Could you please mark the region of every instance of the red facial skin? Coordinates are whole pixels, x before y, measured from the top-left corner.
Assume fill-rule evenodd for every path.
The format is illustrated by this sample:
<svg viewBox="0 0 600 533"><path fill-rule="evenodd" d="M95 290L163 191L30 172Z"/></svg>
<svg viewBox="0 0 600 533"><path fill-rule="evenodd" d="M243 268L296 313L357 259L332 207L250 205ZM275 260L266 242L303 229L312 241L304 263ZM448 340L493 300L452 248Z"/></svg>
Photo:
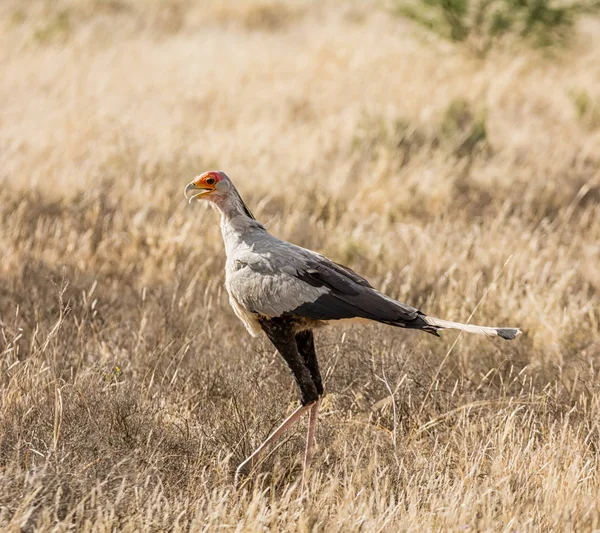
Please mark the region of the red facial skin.
<svg viewBox="0 0 600 533"><path fill-rule="evenodd" d="M194 181L194 185L199 188L206 189L214 190L219 182L223 179L221 175L218 172L210 171L205 173L198 179Z"/></svg>

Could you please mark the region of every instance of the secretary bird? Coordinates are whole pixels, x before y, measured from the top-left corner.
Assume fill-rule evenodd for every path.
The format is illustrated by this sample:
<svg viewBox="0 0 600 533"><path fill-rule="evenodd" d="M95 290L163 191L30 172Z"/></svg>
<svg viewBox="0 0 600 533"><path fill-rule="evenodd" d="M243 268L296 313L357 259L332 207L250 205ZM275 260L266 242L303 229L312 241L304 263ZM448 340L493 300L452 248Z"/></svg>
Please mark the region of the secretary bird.
<svg viewBox="0 0 600 533"><path fill-rule="evenodd" d="M274 237L254 217L243 201L229 177L222 171L209 171L199 176L185 187L184 193L188 202L205 200L222 214L220 225L226 253L225 283L232 309L252 336L264 333L289 366L301 395L301 404L237 469L236 478L257 460L263 450L276 441L308 411L309 419L303 467L306 472L313 446L320 400L325 394L315 350L313 329L344 319L365 319L403 328L421 330L437 336L440 330L451 329L505 339L514 339L521 331L517 328L479 326L448 321L428 316L419 310L388 297L371 286L368 281L349 268L334 262L319 254Z"/></svg>

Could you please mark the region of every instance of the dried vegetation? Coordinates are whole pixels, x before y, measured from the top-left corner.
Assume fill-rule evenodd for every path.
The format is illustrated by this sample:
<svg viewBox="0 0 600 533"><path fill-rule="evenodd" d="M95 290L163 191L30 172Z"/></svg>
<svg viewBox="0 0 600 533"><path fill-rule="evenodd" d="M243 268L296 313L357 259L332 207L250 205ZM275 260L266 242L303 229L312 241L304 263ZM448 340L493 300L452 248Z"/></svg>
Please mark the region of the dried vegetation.
<svg viewBox="0 0 600 533"><path fill-rule="evenodd" d="M600 73L599 22L583 18L571 47L549 56L517 46L493 50L482 60L391 15L376 3L304 2L300 4L166 0L58 0L54 2L5 0L0 7L0 184L0 527L7 531L191 530L196 531L589 531L600 528L600 332L600 131L595 117ZM298 486L303 428L266 459L240 491L232 486L234 466L292 409L297 396L287 370L264 339L250 339L230 310L223 287L223 255L215 214L183 203L182 187L195 174L214 166L229 172L255 213L274 233L347 263L391 295L439 316L476 322L521 326L525 333L512 344L462 336L452 350L454 333L440 339L377 325L319 331L320 358L328 390L318 434L320 446L304 499Z"/></svg>

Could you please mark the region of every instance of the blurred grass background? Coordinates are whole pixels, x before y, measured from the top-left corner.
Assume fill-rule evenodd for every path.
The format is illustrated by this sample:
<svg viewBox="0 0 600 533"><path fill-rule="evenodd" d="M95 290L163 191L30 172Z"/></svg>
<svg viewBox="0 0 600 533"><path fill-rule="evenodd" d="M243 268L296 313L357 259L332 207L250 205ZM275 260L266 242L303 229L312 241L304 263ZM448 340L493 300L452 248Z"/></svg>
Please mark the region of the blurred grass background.
<svg viewBox="0 0 600 533"><path fill-rule="evenodd" d="M0 526L8 531L61 530L328 531L590 531L600 528L599 428L600 284L600 24L594 3L432 1L410 2L118 0L3 1L0 5L0 185ZM224 255L215 213L184 204L182 188L195 175L213 167L228 172L253 212L275 235L319 251L355 269L388 294L437 316L464 321L478 306L473 323L520 326L525 332L512 344L464 336L446 358L455 333L439 339L377 325L320 331L317 342L328 391L318 432L320 447L305 498L298 487L303 427L261 465L240 491L233 488L233 469L294 406L297 394L287 370L266 340L250 338L230 310L223 286Z"/></svg>

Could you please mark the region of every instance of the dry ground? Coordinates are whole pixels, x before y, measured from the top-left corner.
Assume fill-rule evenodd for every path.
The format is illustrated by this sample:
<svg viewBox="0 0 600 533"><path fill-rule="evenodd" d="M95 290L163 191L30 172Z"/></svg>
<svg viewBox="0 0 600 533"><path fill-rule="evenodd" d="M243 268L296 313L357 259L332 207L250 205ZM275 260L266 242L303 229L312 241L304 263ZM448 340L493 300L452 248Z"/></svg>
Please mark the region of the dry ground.
<svg viewBox="0 0 600 533"><path fill-rule="evenodd" d="M278 3L105 0L3 1L0 5L0 493L0 528L4 531L162 531L589 531L600 527L600 267L600 25L592 19L580 22L572 48L543 53L509 42L482 60L395 17L378 2L301 2ZM228 172L259 219L276 235L320 251L356 269L389 294L438 316L478 323L521 326L525 333L512 343L469 337L448 333L441 339L378 325L318 332L318 344L328 392L318 432L320 446L305 499L298 487L304 425L267 459L239 492L232 487L234 466L293 408L297 395L287 370L264 339L250 339L229 308L223 286L223 256L216 214L184 203L182 188L195 174L215 166Z"/></svg>

